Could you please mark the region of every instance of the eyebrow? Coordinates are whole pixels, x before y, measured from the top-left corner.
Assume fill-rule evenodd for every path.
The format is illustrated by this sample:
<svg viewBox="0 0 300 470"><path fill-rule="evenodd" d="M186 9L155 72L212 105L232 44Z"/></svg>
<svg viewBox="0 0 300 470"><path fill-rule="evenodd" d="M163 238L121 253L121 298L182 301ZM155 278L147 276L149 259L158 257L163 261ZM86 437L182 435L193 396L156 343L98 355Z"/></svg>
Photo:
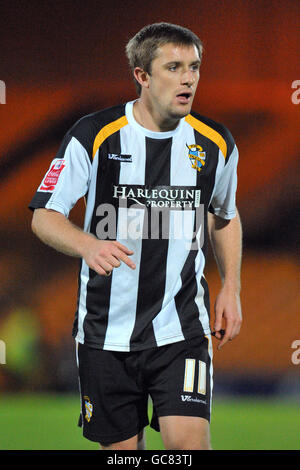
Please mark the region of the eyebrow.
<svg viewBox="0 0 300 470"><path fill-rule="evenodd" d="M166 62L165 66L176 65L180 65L184 62L180 61L171 61L167 63ZM200 65L201 63L201 61L200 60L196 60L192 62L188 65Z"/></svg>

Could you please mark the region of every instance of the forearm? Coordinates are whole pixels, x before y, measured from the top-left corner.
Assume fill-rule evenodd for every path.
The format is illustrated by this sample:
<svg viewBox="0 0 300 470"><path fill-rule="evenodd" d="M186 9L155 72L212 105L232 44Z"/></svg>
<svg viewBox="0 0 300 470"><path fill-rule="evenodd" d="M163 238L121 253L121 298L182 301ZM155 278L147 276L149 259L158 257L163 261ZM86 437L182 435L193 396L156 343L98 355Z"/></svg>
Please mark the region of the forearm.
<svg viewBox="0 0 300 470"><path fill-rule="evenodd" d="M119 267L122 262L132 269L136 268L135 264L129 257L134 253L124 245L115 240L99 240L93 235L85 232L81 229L70 222L63 214L53 211L45 209L36 209L32 221L32 230L43 242L55 249L67 255L78 257L82 257L90 268L101 275L110 275L113 269Z"/></svg>
<svg viewBox="0 0 300 470"><path fill-rule="evenodd" d="M63 214L55 211L44 209L36 209L34 212L32 222L32 230L39 239L56 250L70 256L79 257L83 257L83 250L85 246L90 240L95 238L70 222Z"/></svg>
<svg viewBox="0 0 300 470"><path fill-rule="evenodd" d="M217 263L223 286L223 287L239 294L241 287L240 274L241 268L242 246L242 230L240 218L238 212L235 218L227 221L211 214L209 216L208 224L211 243L214 255Z"/></svg>

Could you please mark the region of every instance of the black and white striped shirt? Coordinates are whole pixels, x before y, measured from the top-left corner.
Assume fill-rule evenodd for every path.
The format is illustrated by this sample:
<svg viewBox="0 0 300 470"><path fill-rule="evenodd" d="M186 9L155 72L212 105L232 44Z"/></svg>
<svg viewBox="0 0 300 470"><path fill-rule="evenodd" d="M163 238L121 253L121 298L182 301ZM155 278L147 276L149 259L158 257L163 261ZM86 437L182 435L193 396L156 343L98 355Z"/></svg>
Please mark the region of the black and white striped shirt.
<svg viewBox="0 0 300 470"><path fill-rule="evenodd" d="M104 239L116 239L135 252L131 257L137 268L133 270L123 263L109 277L97 275L82 259L79 276L78 302L72 335L80 342L93 347L117 351L135 351L163 345L210 333L209 295L206 281L203 274L207 239L207 210L225 219L235 217L236 172L238 152L231 134L224 126L193 112L181 120L175 130L168 132L153 132L139 125L133 117L133 101L129 103L100 111L82 118L67 133L57 154L30 204L31 209L43 207L60 212L66 216L80 197L87 197L84 230Z"/></svg>

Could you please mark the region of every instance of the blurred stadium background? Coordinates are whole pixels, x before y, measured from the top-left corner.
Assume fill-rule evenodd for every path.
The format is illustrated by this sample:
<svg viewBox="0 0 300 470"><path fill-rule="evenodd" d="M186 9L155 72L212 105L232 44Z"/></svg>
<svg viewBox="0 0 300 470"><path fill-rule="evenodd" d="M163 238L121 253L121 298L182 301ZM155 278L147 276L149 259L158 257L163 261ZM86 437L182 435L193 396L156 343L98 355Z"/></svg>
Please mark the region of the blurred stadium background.
<svg viewBox="0 0 300 470"><path fill-rule="evenodd" d="M212 424L213 447L217 449L300 449L300 364L292 360L292 343L300 338L300 309L299 218L300 200L299 105L292 102L292 83L299 78L299 33L300 3L296 0L259 1L247 0L191 0L187 2L156 0L150 2L73 0L45 1L6 0L1 3L1 51L0 78L6 84L6 104L0 104L0 213L1 221L0 244L0 339L6 343L6 364L0 364L0 449L94 449L96 445L83 439L76 425L79 405L76 363L71 329L76 302L78 261L64 256L41 244L30 231L31 214L27 206L67 130L80 116L134 98L135 94L124 52L125 43L141 26L158 21L169 21L191 28L203 39L205 50L198 92L193 109L225 124L231 131L240 150L238 204L244 228L244 252L242 282L243 327L239 337L220 352L215 351L215 402ZM206 273L211 289L212 310L219 283L215 263L210 253ZM159 436L148 429L149 448L158 449L162 445ZM75 223L82 223L83 205L81 200L70 216Z"/></svg>

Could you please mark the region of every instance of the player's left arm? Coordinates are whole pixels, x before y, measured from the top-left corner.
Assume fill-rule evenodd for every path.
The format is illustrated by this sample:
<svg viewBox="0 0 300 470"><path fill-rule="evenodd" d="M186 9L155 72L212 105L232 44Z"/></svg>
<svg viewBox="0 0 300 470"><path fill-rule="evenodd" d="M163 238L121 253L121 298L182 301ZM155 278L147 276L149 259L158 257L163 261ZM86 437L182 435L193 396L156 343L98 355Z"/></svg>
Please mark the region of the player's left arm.
<svg viewBox="0 0 300 470"><path fill-rule="evenodd" d="M240 277L242 253L242 228L239 214L236 210L236 216L229 220L224 219L214 214L208 213L208 230L213 251L222 281L222 287L216 299L215 306L215 322L214 327L215 333L215 337L221 341L218 346L218 350L226 343L234 338L239 334L242 322L242 317L240 299L241 282ZM223 326L225 333L223 337L220 332Z"/></svg>

